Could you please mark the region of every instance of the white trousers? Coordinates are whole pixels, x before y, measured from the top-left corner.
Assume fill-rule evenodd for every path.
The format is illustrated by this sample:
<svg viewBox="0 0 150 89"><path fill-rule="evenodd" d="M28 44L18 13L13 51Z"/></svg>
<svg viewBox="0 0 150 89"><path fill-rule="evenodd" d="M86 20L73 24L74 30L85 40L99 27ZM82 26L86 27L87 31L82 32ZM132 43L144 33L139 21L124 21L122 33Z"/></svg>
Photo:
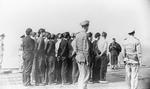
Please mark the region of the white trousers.
<svg viewBox="0 0 150 89"><path fill-rule="evenodd" d="M126 67L126 79L129 89L137 89L138 85L138 77L139 65L137 64L126 64L125 69Z"/></svg>
<svg viewBox="0 0 150 89"><path fill-rule="evenodd" d="M84 63L78 63L79 72L78 85L78 89L87 89L87 84L89 79L90 73L90 71L89 66L88 66Z"/></svg>

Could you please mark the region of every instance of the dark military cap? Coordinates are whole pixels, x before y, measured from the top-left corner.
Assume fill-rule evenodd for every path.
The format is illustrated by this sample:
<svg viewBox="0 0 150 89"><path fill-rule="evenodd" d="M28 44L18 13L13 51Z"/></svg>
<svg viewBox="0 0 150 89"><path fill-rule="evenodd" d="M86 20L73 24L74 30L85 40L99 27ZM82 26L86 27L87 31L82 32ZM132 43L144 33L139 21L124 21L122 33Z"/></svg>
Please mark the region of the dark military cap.
<svg viewBox="0 0 150 89"><path fill-rule="evenodd" d="M127 34L131 35L135 34L135 31L131 31L133 32L130 32Z"/></svg>
<svg viewBox="0 0 150 89"><path fill-rule="evenodd" d="M92 37L93 34L90 32L88 33L88 37Z"/></svg>
<svg viewBox="0 0 150 89"><path fill-rule="evenodd" d="M98 31L95 35L95 38L102 36L101 35Z"/></svg>
<svg viewBox="0 0 150 89"><path fill-rule="evenodd" d="M27 28L26 31L26 35L31 35L29 34L33 31L32 30L31 28Z"/></svg>
<svg viewBox="0 0 150 89"><path fill-rule="evenodd" d="M85 26L89 25L89 20L86 20L80 23L81 26Z"/></svg>

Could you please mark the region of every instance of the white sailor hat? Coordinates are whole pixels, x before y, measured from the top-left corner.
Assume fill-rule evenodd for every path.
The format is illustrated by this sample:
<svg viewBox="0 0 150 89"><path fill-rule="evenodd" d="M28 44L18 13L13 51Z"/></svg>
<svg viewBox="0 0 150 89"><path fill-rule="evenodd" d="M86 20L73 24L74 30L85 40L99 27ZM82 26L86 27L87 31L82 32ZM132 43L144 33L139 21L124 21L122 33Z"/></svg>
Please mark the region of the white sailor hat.
<svg viewBox="0 0 150 89"><path fill-rule="evenodd" d="M89 20L86 20L82 22L79 24L82 26L89 25Z"/></svg>

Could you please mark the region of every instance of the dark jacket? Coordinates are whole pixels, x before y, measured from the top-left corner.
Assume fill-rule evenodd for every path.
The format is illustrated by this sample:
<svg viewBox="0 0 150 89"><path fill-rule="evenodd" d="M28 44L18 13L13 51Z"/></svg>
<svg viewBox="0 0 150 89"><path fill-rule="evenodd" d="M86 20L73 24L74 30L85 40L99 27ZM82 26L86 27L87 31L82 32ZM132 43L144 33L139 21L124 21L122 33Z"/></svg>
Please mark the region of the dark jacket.
<svg viewBox="0 0 150 89"><path fill-rule="evenodd" d="M58 51L58 56L63 57L69 57L69 44L67 39L62 39L62 42L61 40L60 45Z"/></svg>
<svg viewBox="0 0 150 89"><path fill-rule="evenodd" d="M102 53L100 51L98 48L97 42L99 41L96 40L94 41L93 42L93 48L92 46L94 56L96 56Z"/></svg>
<svg viewBox="0 0 150 89"><path fill-rule="evenodd" d="M50 56L55 56L55 42L52 40L51 39L48 43L47 51L47 55Z"/></svg>
<svg viewBox="0 0 150 89"><path fill-rule="evenodd" d="M114 42L110 44L109 47L109 51L111 54L112 55L119 55L119 54L121 51L122 50L120 45L116 42Z"/></svg>
<svg viewBox="0 0 150 89"><path fill-rule="evenodd" d="M45 46L44 38L43 37L39 37L37 41L37 49L38 53L43 54L44 54L44 50Z"/></svg>
<svg viewBox="0 0 150 89"><path fill-rule="evenodd" d="M33 39L29 36L26 36L23 40L23 46L22 44L23 50L24 51L34 51L35 47L35 43Z"/></svg>

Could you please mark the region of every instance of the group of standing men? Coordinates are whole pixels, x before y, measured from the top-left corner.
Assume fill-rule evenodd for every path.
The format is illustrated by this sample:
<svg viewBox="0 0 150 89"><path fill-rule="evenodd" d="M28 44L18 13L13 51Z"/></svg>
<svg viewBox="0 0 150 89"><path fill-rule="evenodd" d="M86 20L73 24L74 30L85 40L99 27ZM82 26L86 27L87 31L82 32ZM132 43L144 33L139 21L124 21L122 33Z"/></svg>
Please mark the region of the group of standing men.
<svg viewBox="0 0 150 89"><path fill-rule="evenodd" d="M112 54L112 57L115 61L113 68L115 68L117 63L117 59L118 56L121 51L121 49L120 45L116 43L114 38L114 42L109 45L106 39L107 37L107 33L103 31L101 35L98 31L95 35L95 39L96 40L92 41L92 34L91 32L87 33L89 26L89 21L87 20L80 23L81 27L82 27L82 31L78 33L69 35L69 32L62 33L55 35L51 33L45 31L45 29L39 29L38 33L33 32L31 28L26 29L26 35L23 39L22 47L23 49L23 83L26 87L27 86L31 85L30 80L34 81L36 86L37 85L44 85L56 83L59 84L66 84L70 83L74 84L78 82L78 87L81 89L86 89L88 81L94 82L107 83L106 78L107 66L109 62L108 51ZM32 75L32 78L30 78L30 75Z"/></svg>

